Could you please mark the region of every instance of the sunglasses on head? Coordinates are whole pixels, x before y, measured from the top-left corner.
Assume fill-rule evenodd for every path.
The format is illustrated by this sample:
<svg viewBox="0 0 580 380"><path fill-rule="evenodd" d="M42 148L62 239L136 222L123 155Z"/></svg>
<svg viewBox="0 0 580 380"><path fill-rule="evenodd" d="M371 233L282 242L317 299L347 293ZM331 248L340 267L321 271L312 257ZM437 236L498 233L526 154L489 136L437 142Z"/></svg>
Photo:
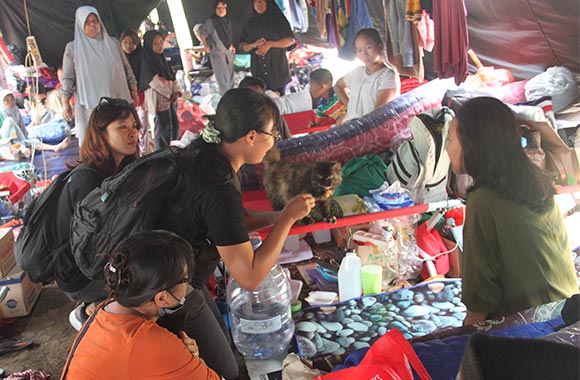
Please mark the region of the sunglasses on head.
<svg viewBox="0 0 580 380"><path fill-rule="evenodd" d="M124 108L128 108L132 109L133 107L131 103L124 99L105 97L101 97L97 106L96 109L97 112L101 110L103 107L108 106Z"/></svg>

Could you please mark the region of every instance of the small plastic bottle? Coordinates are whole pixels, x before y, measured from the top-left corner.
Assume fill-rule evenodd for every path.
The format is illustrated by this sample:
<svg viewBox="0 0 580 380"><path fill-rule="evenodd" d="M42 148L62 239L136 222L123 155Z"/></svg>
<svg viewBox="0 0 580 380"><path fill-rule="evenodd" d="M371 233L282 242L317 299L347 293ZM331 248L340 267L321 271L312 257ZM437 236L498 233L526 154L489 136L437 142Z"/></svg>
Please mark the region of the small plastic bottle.
<svg viewBox="0 0 580 380"><path fill-rule="evenodd" d="M347 252L340 265L338 273L339 301L342 301L361 296L362 291L361 278L361 260L355 252Z"/></svg>

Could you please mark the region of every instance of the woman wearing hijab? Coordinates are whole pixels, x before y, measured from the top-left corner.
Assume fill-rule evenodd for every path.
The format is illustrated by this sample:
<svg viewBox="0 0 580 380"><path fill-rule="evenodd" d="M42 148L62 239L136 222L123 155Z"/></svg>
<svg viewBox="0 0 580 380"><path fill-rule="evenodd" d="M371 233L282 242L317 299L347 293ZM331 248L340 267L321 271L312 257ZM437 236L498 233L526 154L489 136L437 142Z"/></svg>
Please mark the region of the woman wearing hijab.
<svg viewBox="0 0 580 380"><path fill-rule="evenodd" d="M218 0L215 4L215 14L206 21L200 31L201 42L203 43L205 51L209 54L213 70L219 89L221 95L233 87L234 81L233 70L233 66L235 55L235 49L233 45L233 35L231 21L227 13L227 4L223 0Z"/></svg>
<svg viewBox="0 0 580 380"><path fill-rule="evenodd" d="M253 0L254 14L244 26L240 39L242 52L251 52L251 71L253 76L263 79L266 83L268 89L284 94L284 89L290 78L286 51L295 45L295 40L288 21L273 0Z"/></svg>
<svg viewBox="0 0 580 380"><path fill-rule="evenodd" d="M71 97L75 96L75 126L80 145L82 145L90 114L102 97L121 98L129 101L133 100L134 105L138 104L137 82L130 65L122 51L117 40L109 36L97 10L90 6L81 6L76 10L75 19L75 39L66 45L63 61L63 78L61 91L63 95L63 116L68 120L72 120L72 110L70 104Z"/></svg>
<svg viewBox="0 0 580 380"><path fill-rule="evenodd" d="M137 80L140 78L141 66L142 62L144 59L144 50L142 46L140 37L135 30L128 28L121 31L120 39L121 47L132 69ZM143 128L139 129L139 144L141 152L145 154L152 151L152 141L148 126L147 118L142 106L144 98L144 94L141 90L138 94L139 96L139 103L136 109Z"/></svg>
<svg viewBox="0 0 580 380"><path fill-rule="evenodd" d="M149 122L153 118L154 129L155 149L158 150L170 145L171 141L179 138L179 124L174 104L181 95L181 90L173 72L163 54L163 47L164 39L158 31L152 30L145 33L143 40L144 54L144 58L142 62L139 83L139 91L144 91L144 101L143 106L149 117Z"/></svg>

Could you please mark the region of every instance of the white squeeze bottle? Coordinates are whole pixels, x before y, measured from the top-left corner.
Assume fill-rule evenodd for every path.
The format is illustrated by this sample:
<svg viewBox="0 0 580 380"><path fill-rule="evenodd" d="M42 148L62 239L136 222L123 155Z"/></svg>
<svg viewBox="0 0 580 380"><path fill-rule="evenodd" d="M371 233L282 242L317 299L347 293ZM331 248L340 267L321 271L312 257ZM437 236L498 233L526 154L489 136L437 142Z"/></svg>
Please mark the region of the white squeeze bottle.
<svg viewBox="0 0 580 380"><path fill-rule="evenodd" d="M342 301L361 296L362 291L361 280L361 260L355 252L347 252L340 265L338 273L339 301Z"/></svg>

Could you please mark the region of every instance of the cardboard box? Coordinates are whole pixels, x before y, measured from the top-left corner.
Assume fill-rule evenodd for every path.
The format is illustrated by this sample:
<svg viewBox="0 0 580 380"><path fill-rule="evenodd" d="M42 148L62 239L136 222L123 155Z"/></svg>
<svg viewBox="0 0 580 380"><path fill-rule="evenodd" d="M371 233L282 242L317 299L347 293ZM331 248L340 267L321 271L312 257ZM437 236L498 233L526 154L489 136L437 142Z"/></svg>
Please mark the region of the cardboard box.
<svg viewBox="0 0 580 380"><path fill-rule="evenodd" d="M0 278L5 277L12 269L15 266L16 262L14 254L14 238L13 233L11 228L1 228L0 231Z"/></svg>
<svg viewBox="0 0 580 380"><path fill-rule="evenodd" d="M0 280L0 319L20 317L28 315L31 311L42 290L42 283L32 283L28 276L19 267L15 267L6 277Z"/></svg>

